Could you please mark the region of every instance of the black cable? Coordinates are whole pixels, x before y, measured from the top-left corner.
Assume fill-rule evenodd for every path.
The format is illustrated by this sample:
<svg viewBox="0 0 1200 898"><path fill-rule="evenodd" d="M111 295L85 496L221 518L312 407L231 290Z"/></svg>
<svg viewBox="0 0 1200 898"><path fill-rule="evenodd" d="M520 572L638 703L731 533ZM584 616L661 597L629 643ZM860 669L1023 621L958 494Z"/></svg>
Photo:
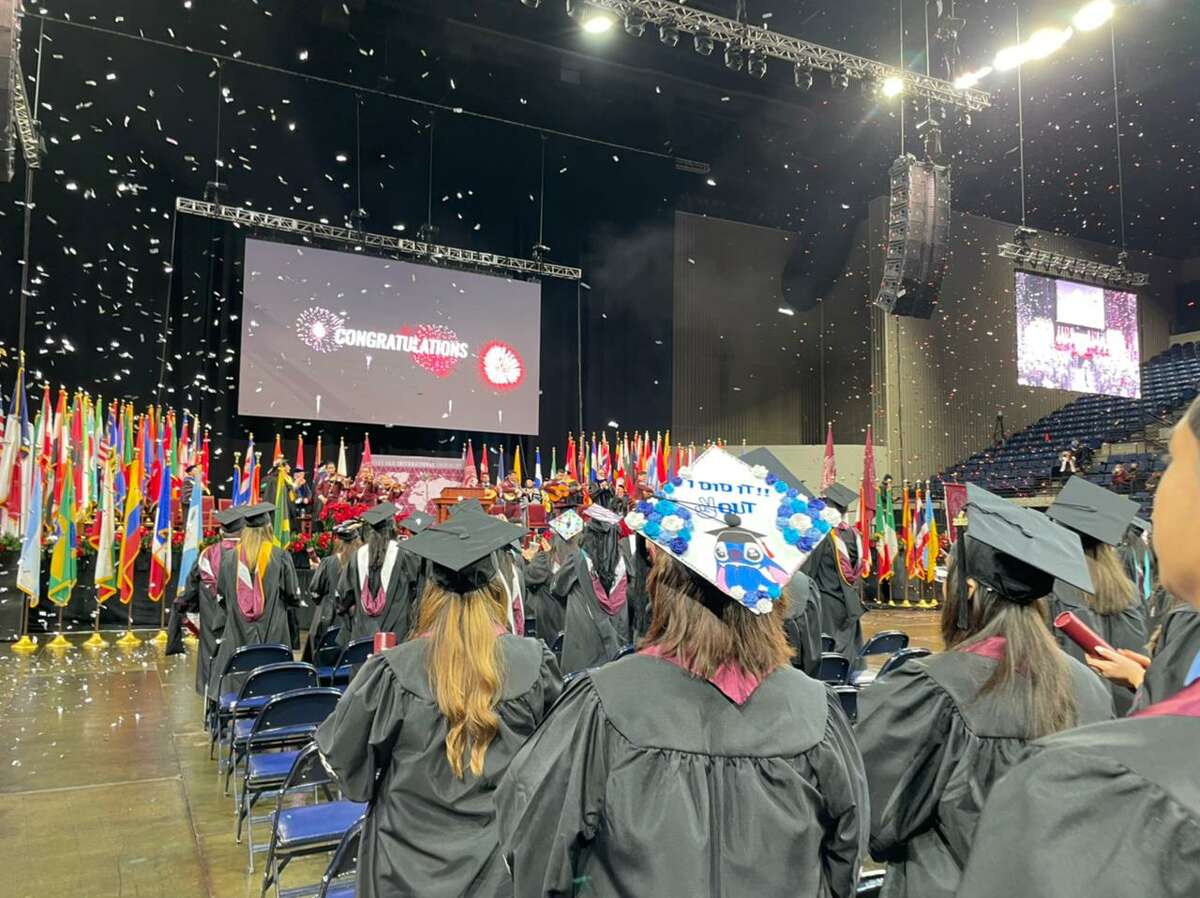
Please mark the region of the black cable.
<svg viewBox="0 0 1200 898"><path fill-rule="evenodd" d="M1023 229L1027 226L1026 213L1026 198L1025 181L1026 177L1024 152L1023 106L1022 63L1017 65L1018 115L1020 185L1021 225ZM1016 27L1016 46L1020 46L1021 38L1019 7L1015 7Z"/></svg>
<svg viewBox="0 0 1200 898"><path fill-rule="evenodd" d="M1119 87L1117 65L1117 54L1115 38L1115 19L1110 19L1110 38L1112 53L1114 116L1116 135L1115 139L1117 163L1119 214L1121 246L1123 253L1127 250L1122 151L1121 140L1121 124L1119 98Z"/></svg>
<svg viewBox="0 0 1200 898"><path fill-rule="evenodd" d="M178 210L172 210L172 227L170 245L170 253L166 269L167 279L162 338L163 347L160 357L160 370L155 392L155 405L160 404L160 397L164 384L171 333L171 305L177 230Z"/></svg>

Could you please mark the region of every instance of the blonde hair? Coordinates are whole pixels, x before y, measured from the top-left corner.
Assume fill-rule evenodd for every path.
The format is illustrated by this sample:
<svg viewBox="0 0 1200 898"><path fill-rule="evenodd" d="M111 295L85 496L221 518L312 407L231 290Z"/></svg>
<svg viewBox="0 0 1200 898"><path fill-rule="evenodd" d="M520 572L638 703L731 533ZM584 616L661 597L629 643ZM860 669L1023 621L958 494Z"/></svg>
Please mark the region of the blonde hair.
<svg viewBox="0 0 1200 898"><path fill-rule="evenodd" d="M446 754L452 771L460 780L465 778L464 758L469 755L469 770L476 776L482 776L487 749L499 730L499 717L496 712L504 677L504 666L498 642L499 632L506 627L506 594L500 581L494 577L488 584L462 596L430 582L419 605L419 615L415 633L428 635L427 669L430 685L440 712L447 721Z"/></svg>
<svg viewBox="0 0 1200 898"><path fill-rule="evenodd" d="M1103 543L1090 542L1084 547L1088 566L1095 589L1093 593L1086 594L1089 606L1098 614L1105 615L1120 613L1136 602L1136 587L1129 577L1123 564L1113 547Z"/></svg>
<svg viewBox="0 0 1200 898"><path fill-rule="evenodd" d="M272 545L274 541L274 532L270 524L259 526L246 526L240 534L240 544L247 562L252 565L257 564L264 545Z"/></svg>

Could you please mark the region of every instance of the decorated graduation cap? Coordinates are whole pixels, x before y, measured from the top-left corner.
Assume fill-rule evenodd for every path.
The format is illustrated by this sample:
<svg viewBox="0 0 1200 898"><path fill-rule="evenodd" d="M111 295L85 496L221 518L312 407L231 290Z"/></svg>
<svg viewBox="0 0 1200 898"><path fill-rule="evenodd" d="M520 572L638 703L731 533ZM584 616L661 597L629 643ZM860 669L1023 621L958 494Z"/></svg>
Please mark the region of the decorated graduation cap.
<svg viewBox="0 0 1200 898"><path fill-rule="evenodd" d="M433 523L433 518L426 513L419 511L415 511L401 521L400 526L414 534L421 532Z"/></svg>
<svg viewBox="0 0 1200 898"><path fill-rule="evenodd" d="M816 497L803 481L787 468L775 454L765 447L759 447L741 455L741 460L753 468L760 467L768 472L773 473L779 478L783 479L798 490L799 494L809 499Z"/></svg>
<svg viewBox="0 0 1200 898"><path fill-rule="evenodd" d="M241 508L247 526L256 527L271 525L272 516L275 510L275 504L267 502L261 502L255 505Z"/></svg>
<svg viewBox="0 0 1200 898"><path fill-rule="evenodd" d="M399 509L393 503L387 502L381 502L362 514L362 520L364 524L373 528L380 528L388 522L393 521Z"/></svg>
<svg viewBox="0 0 1200 898"><path fill-rule="evenodd" d="M231 534L239 532L245 527L245 509L242 507L230 507L219 511L213 516L225 533Z"/></svg>
<svg viewBox="0 0 1200 898"><path fill-rule="evenodd" d="M844 513L858 500L860 494L839 483L833 482L824 492L824 499Z"/></svg>
<svg viewBox="0 0 1200 898"><path fill-rule="evenodd" d="M584 525L582 519L578 513L573 510L568 510L550 521L549 526L563 539L568 541L581 533Z"/></svg>
<svg viewBox="0 0 1200 898"><path fill-rule="evenodd" d="M594 503L584 508L583 515L591 520L614 525L619 524L621 520L621 516L604 506Z"/></svg>
<svg viewBox="0 0 1200 898"><path fill-rule="evenodd" d="M345 542L352 542L361 535L362 520L357 518L344 521L335 527L333 531L335 536Z"/></svg>
<svg viewBox="0 0 1200 898"><path fill-rule="evenodd" d="M1079 476L1073 476L1047 511L1049 517L1071 530L1112 546L1120 544L1127 528L1135 519L1140 507L1136 502L1116 494Z"/></svg>
<svg viewBox="0 0 1200 898"><path fill-rule="evenodd" d="M1094 589L1079 537L1076 533L1057 525L1045 515L1016 505L973 484L967 484L967 500L964 510L968 519L968 530L957 546L957 562L963 565L966 575L991 588L1003 599L1018 604L1028 604L1050 593L1057 578L1089 593ZM960 608L959 627L965 630L967 604Z"/></svg>
<svg viewBox="0 0 1200 898"><path fill-rule="evenodd" d="M406 549L432 562L431 573L434 582L448 590L462 595L485 586L497 573L493 553L525 535L526 528L482 514L458 514L443 523L431 525L413 536L404 543Z"/></svg>
<svg viewBox="0 0 1200 898"><path fill-rule="evenodd" d="M656 497L639 502L625 518L627 526L662 547L695 574L756 614L770 613L796 569L831 528L830 518L840 517L821 500L805 498L795 485L762 468L754 468L719 447L711 447L660 489Z"/></svg>

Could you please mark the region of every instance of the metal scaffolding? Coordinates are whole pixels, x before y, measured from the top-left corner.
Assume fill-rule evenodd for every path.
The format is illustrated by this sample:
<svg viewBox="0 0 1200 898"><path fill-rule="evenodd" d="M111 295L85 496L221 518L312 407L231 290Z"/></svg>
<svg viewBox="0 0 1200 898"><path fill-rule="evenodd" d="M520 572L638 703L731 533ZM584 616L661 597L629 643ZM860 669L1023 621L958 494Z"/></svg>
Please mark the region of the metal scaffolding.
<svg viewBox="0 0 1200 898"><path fill-rule="evenodd" d="M1013 260L1018 267L1049 275L1073 278L1111 287L1135 288L1148 286L1151 278L1146 273L1131 271L1123 267L1110 265L1090 260L1067 256L1034 248L1018 243L1004 243L999 246L998 251L1001 257Z"/></svg>

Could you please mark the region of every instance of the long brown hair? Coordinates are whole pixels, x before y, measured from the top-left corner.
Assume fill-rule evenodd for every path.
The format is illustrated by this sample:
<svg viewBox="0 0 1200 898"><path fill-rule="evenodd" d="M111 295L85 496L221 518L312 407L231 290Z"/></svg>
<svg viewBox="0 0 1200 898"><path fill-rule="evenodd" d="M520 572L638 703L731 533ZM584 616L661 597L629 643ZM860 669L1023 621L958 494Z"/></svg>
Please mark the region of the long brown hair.
<svg viewBox="0 0 1200 898"><path fill-rule="evenodd" d="M949 559L941 623L942 637L949 651L964 651L994 636L1006 639L1005 651L995 670L978 692L977 700L989 695L1018 711L1018 715L1025 723L1023 738L1031 740L1074 727L1078 718L1078 707L1071 675L1066 659L1049 630L1047 605L1042 598L1024 606L1004 599L990 587L976 580L972 596L966 573L958 562L958 546ZM967 630L958 630L959 609L964 602L970 603Z"/></svg>
<svg viewBox="0 0 1200 898"><path fill-rule="evenodd" d="M363 544L360 531L350 540L344 540L340 538L335 538L334 553L344 567L347 564L349 559Z"/></svg>
<svg viewBox="0 0 1200 898"><path fill-rule="evenodd" d="M726 663L734 664L753 677L762 679L779 667L788 667L792 654L782 624L788 601L785 591L770 614L756 615L712 586L700 580L665 552L659 551L646 581L654 611L649 630L642 647L657 646L667 655L680 659L698 677L710 678Z"/></svg>
<svg viewBox="0 0 1200 898"><path fill-rule="evenodd" d="M497 635L506 625L506 593L500 580L494 577L487 585L461 596L430 582L419 605L419 615L415 633L429 635L427 669L430 685L441 713L447 722L446 753L452 772L460 779L465 779L464 757L469 754L469 770L476 776L482 776L487 749L499 730L499 718L495 710L504 680L504 666Z"/></svg>
<svg viewBox="0 0 1200 898"><path fill-rule="evenodd" d="M1136 588L1115 550L1106 544L1084 539L1084 550L1095 591L1085 595L1089 606L1100 615L1121 613L1137 601Z"/></svg>

